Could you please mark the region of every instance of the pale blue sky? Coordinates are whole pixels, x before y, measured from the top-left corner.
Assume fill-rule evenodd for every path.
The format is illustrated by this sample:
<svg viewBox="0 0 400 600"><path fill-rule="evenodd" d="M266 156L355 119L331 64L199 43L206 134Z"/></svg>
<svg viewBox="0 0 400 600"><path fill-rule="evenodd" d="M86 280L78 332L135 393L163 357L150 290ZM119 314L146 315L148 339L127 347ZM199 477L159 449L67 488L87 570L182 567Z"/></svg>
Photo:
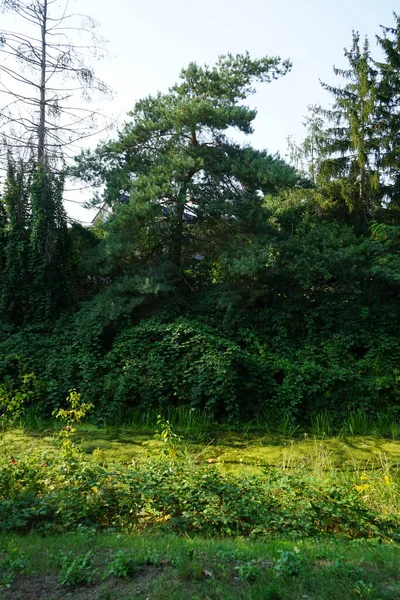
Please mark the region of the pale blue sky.
<svg viewBox="0 0 400 600"><path fill-rule="evenodd" d="M376 52L375 34L380 32L379 24L393 25L393 11L400 12L400 0L306 0L302 2L294 0L205 0L199 1L190 0L70 0L70 10L87 14L99 21L98 33L108 40L108 49L112 56L96 66L96 73L115 90L114 100L102 107L107 114L120 115L121 124L126 114L141 97L165 90L177 80L180 70L191 61L212 64L219 55L227 52L238 53L248 50L253 57L269 55L292 59L293 65L291 73L278 81L260 86L258 93L250 98L249 104L259 110L255 125L256 132L248 141L258 148L265 148L272 153L279 152L283 157L287 151L287 136L292 135L297 142L303 138L302 122L309 104L328 104L331 98L319 86L319 79L336 85L339 81L332 72L333 65L346 67L342 49L351 45L352 29L370 37L372 53ZM68 206L74 216L85 221L90 220L90 214L71 202ZM63 7L66 1L60 0Z"/></svg>
<svg viewBox="0 0 400 600"><path fill-rule="evenodd" d="M353 28L370 37L372 51L375 52L375 36L380 24L393 25L392 10L400 11L394 0L305 0L301 2L294 0L232 0L228 2L221 0L149 0L142 2L127 0L114 0L110 1L86 0L81 7L101 22L100 32L109 40L109 49L116 57L97 68L117 93L113 105L125 112L132 107L136 99L159 90L164 91L177 80L180 69L191 61L213 63L218 55L228 52L238 53L247 50L255 57L267 55L278 55L292 59L293 68L291 73L279 81L260 87L260 92L249 101L259 110L253 143L259 147L267 147L271 152L286 152L286 137L292 133L298 139L302 134L302 118L307 111L307 104L329 102L329 96L319 87L319 78L328 82L338 82L332 71L333 65L346 66L342 48L351 46L351 36Z"/></svg>
<svg viewBox="0 0 400 600"><path fill-rule="evenodd" d="M337 84L338 80L332 70L333 65L346 66L343 49L351 46L352 30L357 30L370 38L372 53L376 52L375 34L380 32L380 25L393 25L393 11L400 12L399 0L302 0L245 0L201 0L148 0L144 2L128 0L85 0L81 8L100 22L99 32L109 40L108 48L114 57L97 66L98 73L114 88L116 94L111 106L123 116L134 104L135 100L158 91L165 91L177 80L180 69L191 61L212 64L219 55L227 52L238 53L248 50L252 56L276 55L291 59L293 66L291 73L280 80L260 87L249 103L258 109L255 132L250 141L258 148L267 148L271 153L280 152L283 157L287 151L287 137L291 135L299 142L303 135L302 121L309 104L328 104L331 98L319 86L319 80Z"/></svg>

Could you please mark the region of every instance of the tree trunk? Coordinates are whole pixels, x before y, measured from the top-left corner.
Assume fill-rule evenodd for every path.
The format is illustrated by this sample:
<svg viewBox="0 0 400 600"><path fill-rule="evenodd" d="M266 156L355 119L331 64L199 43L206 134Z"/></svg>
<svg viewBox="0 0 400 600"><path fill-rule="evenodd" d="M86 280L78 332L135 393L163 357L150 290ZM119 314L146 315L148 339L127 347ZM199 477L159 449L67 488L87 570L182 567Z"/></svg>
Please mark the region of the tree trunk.
<svg viewBox="0 0 400 600"><path fill-rule="evenodd" d="M186 185L183 190L180 191L177 202L176 207L176 221L174 225L173 231L172 250L172 260L177 269L180 270L181 268L182 257L183 237L183 219L186 200Z"/></svg>
<svg viewBox="0 0 400 600"><path fill-rule="evenodd" d="M39 112L38 141L38 164L44 167L45 159L45 136L46 104L46 53L47 47L46 43L47 25L47 8L48 0L43 0L43 9L41 29L41 76L40 89Z"/></svg>

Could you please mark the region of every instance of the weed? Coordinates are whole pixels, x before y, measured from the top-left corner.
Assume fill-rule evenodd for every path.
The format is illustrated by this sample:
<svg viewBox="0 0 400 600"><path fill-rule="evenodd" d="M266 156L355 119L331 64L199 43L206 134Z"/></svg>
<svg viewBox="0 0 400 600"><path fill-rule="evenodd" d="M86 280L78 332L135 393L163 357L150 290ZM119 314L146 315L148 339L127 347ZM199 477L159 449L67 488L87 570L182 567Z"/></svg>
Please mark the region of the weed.
<svg viewBox="0 0 400 600"><path fill-rule="evenodd" d="M358 435L365 435L372 432L376 423L370 414L361 409L359 410L350 412L343 424L340 430L339 435L344 438L348 436L350 437L354 437Z"/></svg>
<svg viewBox="0 0 400 600"><path fill-rule="evenodd" d="M169 422L179 431L185 432L185 433L202 437L202 436L216 424L209 414L194 407L190 408L185 406L174 407L170 406L167 410L167 417Z"/></svg>
<svg viewBox="0 0 400 600"><path fill-rule="evenodd" d="M258 561L253 559L238 566L237 569L239 577L243 580L249 583L253 583L260 577L261 573L261 569Z"/></svg>
<svg viewBox="0 0 400 600"><path fill-rule="evenodd" d="M109 577L126 578L133 576L137 570L137 563L133 555L123 550L119 550L114 556L111 562L108 563L102 576L103 581Z"/></svg>
<svg viewBox="0 0 400 600"><path fill-rule="evenodd" d="M0 383L0 422L5 453L6 453L5 436L6 429L14 424L20 417L25 404L34 394L34 389L36 379L33 373L22 375L22 382L21 387L16 389L11 385L4 383Z"/></svg>
<svg viewBox="0 0 400 600"><path fill-rule="evenodd" d="M0 554L0 590L2 587L9 588L14 580L16 575L24 570L26 566L26 562L24 554L17 548L11 548L11 549Z"/></svg>
<svg viewBox="0 0 400 600"><path fill-rule="evenodd" d="M164 445L164 454L168 456L171 459L175 459L178 457L183 455L182 449L179 447L182 441L182 437L175 433L169 421L164 419L161 415L158 415L157 422L157 429L154 436L156 440L162 441Z"/></svg>
<svg viewBox="0 0 400 600"><path fill-rule="evenodd" d="M71 389L66 400L70 408L66 409L56 409L52 412L55 418L60 420L65 424L59 432L59 444L64 454L71 455L75 450L74 444L72 442L71 435L76 432L76 425L82 422L83 420L93 407L93 403L81 403L81 396L75 389Z"/></svg>
<svg viewBox="0 0 400 600"><path fill-rule="evenodd" d="M45 417L44 417L42 408L38 405L33 405L31 406L25 407L19 419L19 426L22 430L27 431L41 431L45 430L48 423Z"/></svg>
<svg viewBox="0 0 400 600"><path fill-rule="evenodd" d="M278 424L277 429L282 436L290 438L294 438L299 429L299 425L296 424L291 416L285 415Z"/></svg>
<svg viewBox="0 0 400 600"><path fill-rule="evenodd" d="M389 428L391 437L393 441L397 440L399 438L400 434L400 427L399 423L395 422L391 420L389 424Z"/></svg>
<svg viewBox="0 0 400 600"><path fill-rule="evenodd" d="M60 584L64 587L72 587L78 585L84 585L93 583L97 574L97 570L93 567L92 552L88 551L84 556L73 556L72 551L66 554L62 552L60 553L59 560L61 569L60 576Z"/></svg>
<svg viewBox="0 0 400 600"><path fill-rule="evenodd" d="M302 566L302 562L299 554L300 550L295 546L293 551L285 550L279 550L280 558L276 560L275 564L273 569L275 577L279 577L283 575L296 576L300 574Z"/></svg>
<svg viewBox="0 0 400 600"><path fill-rule="evenodd" d="M322 437L326 436L330 437L333 433L333 416L326 412L316 414L312 419L311 424L311 430L314 434Z"/></svg>
<svg viewBox="0 0 400 600"><path fill-rule="evenodd" d="M362 580L358 580L360 581L355 582L352 592L355 598L365 599L370 598L376 598L374 591L374 585L367 583Z"/></svg>

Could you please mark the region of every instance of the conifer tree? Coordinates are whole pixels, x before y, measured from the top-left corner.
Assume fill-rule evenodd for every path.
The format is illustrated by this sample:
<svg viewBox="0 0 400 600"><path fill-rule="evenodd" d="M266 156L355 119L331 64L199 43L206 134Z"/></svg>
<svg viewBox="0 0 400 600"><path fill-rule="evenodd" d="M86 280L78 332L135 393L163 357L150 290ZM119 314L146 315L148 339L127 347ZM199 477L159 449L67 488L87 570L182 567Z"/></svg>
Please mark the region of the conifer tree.
<svg viewBox="0 0 400 600"><path fill-rule="evenodd" d="M377 73L372 64L368 39L361 48L359 33L353 33L353 42L350 50L344 50L349 64L347 69L334 68L334 73L346 81L345 85L337 87L322 83L323 88L333 95L334 103L330 109L319 108L319 114L325 118L327 123L321 145L322 155L319 172L318 183L322 184L325 196L339 207L345 205L349 214L348 220L360 230L365 230L369 219L379 205L381 192L379 170L379 140L376 117L377 116L376 105Z"/></svg>
<svg viewBox="0 0 400 600"><path fill-rule="evenodd" d="M378 43L383 51L385 60L376 63L380 74L380 80L377 92L378 106L377 114L380 136L380 149L379 162L381 169L386 173L385 190L386 198L392 211L396 209L398 214L400 210L400 90L400 16L394 14L395 22L395 27L383 27L383 36L377 36Z"/></svg>
<svg viewBox="0 0 400 600"><path fill-rule="evenodd" d="M261 210L263 194L274 193L286 186L295 185L299 179L296 172L278 157L235 142L227 134L234 129L249 135L257 112L245 105L245 98L253 92L255 82L269 82L287 73L291 64L278 58L252 59L248 54L222 56L214 67L191 64L180 73L180 82L172 86L167 93L148 97L137 102L118 140L99 147L94 154L86 153L79 157L76 172L87 181L105 183L105 200L115 208L115 214L109 225L108 251L104 251L104 269L109 274L152 265L160 273L160 265L169 266L169 281L175 277L182 279L190 286L188 274L213 268L214 262L233 236L238 244L267 222Z"/></svg>

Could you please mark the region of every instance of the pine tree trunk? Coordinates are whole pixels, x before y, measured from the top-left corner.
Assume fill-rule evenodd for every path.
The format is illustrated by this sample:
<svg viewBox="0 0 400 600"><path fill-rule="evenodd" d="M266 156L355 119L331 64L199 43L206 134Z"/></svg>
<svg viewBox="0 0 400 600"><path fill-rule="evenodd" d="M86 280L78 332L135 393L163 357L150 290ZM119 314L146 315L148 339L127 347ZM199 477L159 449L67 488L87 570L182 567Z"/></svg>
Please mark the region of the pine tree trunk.
<svg viewBox="0 0 400 600"><path fill-rule="evenodd" d="M184 212L186 197L186 187L179 195L179 196L176 208L176 221L174 225L173 236L172 260L177 269L180 270L181 266L182 258L183 236L183 222Z"/></svg>

